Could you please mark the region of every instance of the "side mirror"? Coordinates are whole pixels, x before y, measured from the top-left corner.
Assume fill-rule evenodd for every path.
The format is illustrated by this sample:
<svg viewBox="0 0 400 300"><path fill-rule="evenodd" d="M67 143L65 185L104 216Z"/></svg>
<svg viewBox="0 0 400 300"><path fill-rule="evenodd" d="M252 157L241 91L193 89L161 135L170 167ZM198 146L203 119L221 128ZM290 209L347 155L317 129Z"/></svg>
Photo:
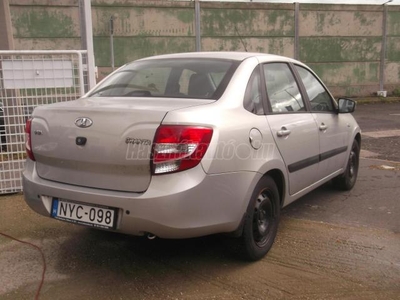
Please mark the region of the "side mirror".
<svg viewBox="0 0 400 300"><path fill-rule="evenodd" d="M339 98L338 101L339 107L338 112L341 113L352 113L355 111L356 103L354 100L343 98Z"/></svg>

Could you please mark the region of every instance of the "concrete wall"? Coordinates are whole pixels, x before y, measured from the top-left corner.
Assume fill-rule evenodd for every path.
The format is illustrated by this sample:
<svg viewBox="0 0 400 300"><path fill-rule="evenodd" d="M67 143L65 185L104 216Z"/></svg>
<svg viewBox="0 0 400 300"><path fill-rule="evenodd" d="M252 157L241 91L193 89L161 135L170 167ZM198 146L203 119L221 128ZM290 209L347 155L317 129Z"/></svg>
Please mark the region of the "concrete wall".
<svg viewBox="0 0 400 300"><path fill-rule="evenodd" d="M201 46L203 51L216 51L220 50L241 51L249 51L270 53L293 57L294 55L294 36L295 32L294 19L294 6L290 4L246 3L206 3L201 3L201 31L202 41Z"/></svg>
<svg viewBox="0 0 400 300"><path fill-rule="evenodd" d="M52 0L9 0L13 29L14 45L16 50L58 50L81 49L79 13L79 5L78 0L64 0L60 1Z"/></svg>
<svg viewBox="0 0 400 300"><path fill-rule="evenodd" d="M400 89L400 6L390 7L388 14L388 29L387 58L387 62L385 70L385 79L386 86L390 92L391 91L396 88Z"/></svg>
<svg viewBox="0 0 400 300"><path fill-rule="evenodd" d="M319 74L335 94L351 96L370 95L379 90L379 71L382 35L382 6L350 5L321 5L301 4L298 17L299 23L298 51L299 59L308 64ZM92 0L93 37L96 65L100 67L100 75L104 77L110 70L110 52L109 21L111 16L115 17L114 28L115 65L119 66L128 61L151 55L176 52L195 51L195 6L193 1L98 0ZM201 2L201 47L202 51L213 50L251 51L272 53L291 57L295 57L295 13L294 4ZM80 30L79 0L9 0L15 49L81 49ZM386 75L385 88L389 93L400 86L400 6L388 6L388 33Z"/></svg>
<svg viewBox="0 0 400 300"><path fill-rule="evenodd" d="M94 48L96 60L96 65L100 67L103 74L109 72L109 68L104 68L110 65L110 34L109 25L111 16L115 17L114 26L114 43L115 65L120 66L129 61L144 57L153 55L180 52L190 52L195 51L194 10L194 2L150 1L105 0L92 0L92 7L93 32L94 36Z"/></svg>
<svg viewBox="0 0 400 300"><path fill-rule="evenodd" d="M370 94L378 90L380 53L382 40L382 7L376 6L320 5L302 5L300 15L300 59L311 66L332 90L333 94L348 95Z"/></svg>

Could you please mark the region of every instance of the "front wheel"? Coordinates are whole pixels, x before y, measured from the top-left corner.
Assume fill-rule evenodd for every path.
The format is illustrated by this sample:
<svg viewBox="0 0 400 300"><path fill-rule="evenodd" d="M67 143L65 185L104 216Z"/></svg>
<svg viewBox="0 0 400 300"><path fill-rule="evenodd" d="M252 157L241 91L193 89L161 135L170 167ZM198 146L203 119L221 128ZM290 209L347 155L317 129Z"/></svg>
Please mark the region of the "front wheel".
<svg viewBox="0 0 400 300"><path fill-rule="evenodd" d="M280 201L278 189L274 180L268 176L264 176L258 183L254 191L248 207L242 235L236 242L240 243L242 255L245 259L255 261L260 259L265 256L272 246L276 236L280 217Z"/></svg>
<svg viewBox="0 0 400 300"><path fill-rule="evenodd" d="M333 182L334 186L340 189L345 190L351 190L354 186L356 182L358 174L359 164L359 160L360 148L357 140L354 140L352 146L348 160L347 166L345 172L341 175L338 176L333 179Z"/></svg>

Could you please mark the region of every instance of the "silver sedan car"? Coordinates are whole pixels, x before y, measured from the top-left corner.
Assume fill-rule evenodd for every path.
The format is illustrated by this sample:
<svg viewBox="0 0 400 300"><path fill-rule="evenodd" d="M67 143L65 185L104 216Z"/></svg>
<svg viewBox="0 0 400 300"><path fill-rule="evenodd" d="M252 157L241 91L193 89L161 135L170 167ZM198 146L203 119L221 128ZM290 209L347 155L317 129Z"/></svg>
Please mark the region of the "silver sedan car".
<svg viewBox="0 0 400 300"><path fill-rule="evenodd" d="M277 233L280 209L330 180L340 189L349 190L355 185L358 171L361 138L360 129L351 114L355 107L355 102L348 99L335 100L322 82L310 68L298 61L285 57L255 53L223 52L201 52L157 56L138 60L127 64L115 71L79 100L38 107L26 125L26 146L28 158L23 175L23 183L26 202L37 213L56 219L86 226L140 236L167 238L187 238L222 233L230 234L245 258L255 260L262 258L270 249Z"/></svg>

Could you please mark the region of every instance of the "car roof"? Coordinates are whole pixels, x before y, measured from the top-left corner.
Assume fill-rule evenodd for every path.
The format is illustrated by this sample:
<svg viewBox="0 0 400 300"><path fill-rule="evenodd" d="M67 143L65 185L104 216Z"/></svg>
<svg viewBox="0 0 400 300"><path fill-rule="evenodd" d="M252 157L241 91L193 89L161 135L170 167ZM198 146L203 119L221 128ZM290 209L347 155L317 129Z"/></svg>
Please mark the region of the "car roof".
<svg viewBox="0 0 400 300"><path fill-rule="evenodd" d="M251 52L244 52L222 51L214 51L210 52L194 52L180 53L161 55L144 58L139 60L162 59L185 58L198 58L221 59L226 59L231 60L242 61L248 58L252 57L256 57L264 62L271 61L277 61L298 62L295 60L287 57L276 55Z"/></svg>

